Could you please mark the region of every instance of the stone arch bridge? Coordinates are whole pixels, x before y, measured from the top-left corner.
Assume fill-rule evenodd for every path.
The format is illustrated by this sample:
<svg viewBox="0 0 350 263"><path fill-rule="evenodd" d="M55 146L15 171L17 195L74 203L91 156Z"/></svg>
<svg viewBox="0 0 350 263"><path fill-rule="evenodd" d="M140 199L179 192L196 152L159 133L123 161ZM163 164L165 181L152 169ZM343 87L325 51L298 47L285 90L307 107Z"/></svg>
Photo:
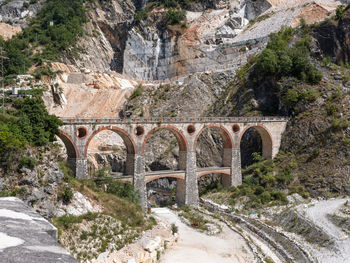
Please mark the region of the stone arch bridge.
<svg viewBox="0 0 350 263"><path fill-rule="evenodd" d="M198 178L207 174L219 173L223 175L223 185L227 187L240 185L242 181L241 168L240 145L242 137L247 130L253 128L257 130L261 136L263 157L268 158L274 158L279 150L282 134L285 129L287 121L286 117L200 117L196 118L153 118L127 119L105 118L88 119L82 118L61 118L65 125L61 127L59 136L64 143L67 150L68 160L77 178L88 178L88 166L87 153L90 142L95 135L105 130L115 131L123 140L127 149L126 174L119 179L123 181L131 181L141 197L141 206L146 207L146 183L159 178L170 177L177 179L177 188L176 199L180 203L194 206L198 206ZM164 171L145 173L145 148L146 142L153 133L162 128L175 134L179 147L179 171ZM222 167L196 168L196 147L199 136L205 129L215 129L221 134L223 145Z"/></svg>

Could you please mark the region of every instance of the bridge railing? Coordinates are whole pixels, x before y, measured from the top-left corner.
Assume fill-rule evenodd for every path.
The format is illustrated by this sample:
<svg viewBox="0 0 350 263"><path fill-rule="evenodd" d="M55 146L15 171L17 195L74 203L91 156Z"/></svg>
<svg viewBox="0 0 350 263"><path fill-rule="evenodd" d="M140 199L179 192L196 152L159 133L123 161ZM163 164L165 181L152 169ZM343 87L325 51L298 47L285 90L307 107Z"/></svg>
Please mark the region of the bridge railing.
<svg viewBox="0 0 350 263"><path fill-rule="evenodd" d="M94 118L60 118L66 125L71 123L78 124L122 124L155 123L159 124L168 123L238 123L261 122L276 122L287 121L289 118L282 116L259 116L257 117L162 117L140 118L116 118L112 117Z"/></svg>

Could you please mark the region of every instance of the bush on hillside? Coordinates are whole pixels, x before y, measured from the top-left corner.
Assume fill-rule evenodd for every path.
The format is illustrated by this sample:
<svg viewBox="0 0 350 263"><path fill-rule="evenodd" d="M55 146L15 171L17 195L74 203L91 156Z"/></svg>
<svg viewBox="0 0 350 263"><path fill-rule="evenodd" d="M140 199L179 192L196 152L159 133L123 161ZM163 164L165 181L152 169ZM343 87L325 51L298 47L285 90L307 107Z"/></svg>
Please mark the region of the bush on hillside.
<svg viewBox="0 0 350 263"><path fill-rule="evenodd" d="M18 157L17 153L24 149L27 145L34 146L43 146L55 140L55 135L59 134L59 126L63 124L57 117L49 114L41 97L41 92L33 92L33 98L15 99L12 104L12 108L10 108L0 114L0 159L3 163L3 166L6 170L11 162ZM19 165L30 168L35 167L35 162L24 157Z"/></svg>
<svg viewBox="0 0 350 263"><path fill-rule="evenodd" d="M298 79L310 84L318 84L322 78L322 73L317 70L311 63L309 53L310 38L306 36L296 41L294 45L290 47L289 43L293 35L293 29L285 27L283 27L280 32L271 34L269 43L262 53L258 56L255 69L256 69L255 75L263 78L268 77L273 77L277 80L283 77L289 76L298 78Z"/></svg>
<svg viewBox="0 0 350 263"><path fill-rule="evenodd" d="M166 14L167 24L169 25L173 25L178 24L183 21L186 17L186 15L185 11L178 9L169 9Z"/></svg>
<svg viewBox="0 0 350 263"><path fill-rule="evenodd" d="M27 71L27 69L35 63L39 64L46 60L53 60L58 59L60 55L70 47L75 45L77 40L83 33L83 25L87 20L85 13L84 4L84 0L48 0L35 18L31 21L30 25L14 38L6 41L0 37L0 46L4 47L5 54L8 59L4 61L5 67L5 76L23 74ZM33 51L38 49L38 47L42 47L42 51L34 53Z"/></svg>

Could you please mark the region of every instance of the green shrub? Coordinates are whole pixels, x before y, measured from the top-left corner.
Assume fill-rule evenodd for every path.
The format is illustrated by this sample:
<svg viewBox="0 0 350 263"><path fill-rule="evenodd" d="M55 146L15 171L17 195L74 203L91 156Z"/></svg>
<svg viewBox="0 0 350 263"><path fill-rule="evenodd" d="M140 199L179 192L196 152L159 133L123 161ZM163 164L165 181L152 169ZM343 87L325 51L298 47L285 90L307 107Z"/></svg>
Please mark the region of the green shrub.
<svg viewBox="0 0 350 263"><path fill-rule="evenodd" d="M265 257L264 259L265 263L276 263L273 261L274 260L269 257Z"/></svg>
<svg viewBox="0 0 350 263"><path fill-rule="evenodd" d="M259 197L261 201L263 204L267 203L271 201L271 196L269 192L268 191L264 191L260 196L261 197Z"/></svg>
<svg viewBox="0 0 350 263"><path fill-rule="evenodd" d="M277 174L276 177L278 183L282 185L286 185L292 182L294 178L294 177L290 171L284 171L282 172Z"/></svg>
<svg viewBox="0 0 350 263"><path fill-rule="evenodd" d="M74 224L78 223L82 223L83 220L92 221L96 219L98 215L99 214L89 212L88 213L80 216L76 216L70 215L68 214L54 219L54 224L60 226L61 226L66 229L69 229Z"/></svg>
<svg viewBox="0 0 350 263"><path fill-rule="evenodd" d="M259 72L260 72L265 76L270 76L276 74L278 70L277 68L278 64L278 57L276 53L272 50L268 48L267 48L263 50L263 51L260 55L258 60L257 65L259 68Z"/></svg>
<svg viewBox="0 0 350 263"><path fill-rule="evenodd" d="M191 208L187 205L183 205L181 208L181 210L185 212L185 213L189 213L191 210Z"/></svg>
<svg viewBox="0 0 350 263"><path fill-rule="evenodd" d="M273 190L271 193L272 198L275 200L282 201L284 203L288 203L288 198L287 200L286 194L278 190Z"/></svg>
<svg viewBox="0 0 350 263"><path fill-rule="evenodd" d="M327 103L326 107L326 111L328 116L334 116L336 112L337 113L338 112L338 108L336 104Z"/></svg>
<svg viewBox="0 0 350 263"><path fill-rule="evenodd" d="M334 130L343 130L347 128L348 128L349 124L348 120L345 118L339 118L341 119L333 117L332 120L331 128Z"/></svg>
<svg viewBox="0 0 350 263"><path fill-rule="evenodd" d="M267 46L258 57L255 69L256 70L255 75L261 78L269 77L273 76L277 80L284 76L292 76L311 84L317 84L322 78L322 73L320 72L311 64L309 56L309 46L311 41L311 37L305 37L298 40L294 46L290 47L289 42L293 34L293 29L289 28L283 27L280 32L271 34L270 36L270 40Z"/></svg>
<svg viewBox="0 0 350 263"><path fill-rule="evenodd" d="M138 10L135 14L135 15L134 19L137 24L141 22L142 20L146 20L148 16L146 9L140 9L142 10Z"/></svg>
<svg viewBox="0 0 350 263"><path fill-rule="evenodd" d="M63 189L63 190L60 195L60 197L62 200L64 204L69 204L72 199L74 194L73 193L72 189L68 186L65 186Z"/></svg>
<svg viewBox="0 0 350 263"><path fill-rule="evenodd" d="M142 85L138 85L137 87L133 92L129 98L130 100L134 99L138 97L142 94Z"/></svg>
<svg viewBox="0 0 350 263"><path fill-rule="evenodd" d="M339 5L341 6L338 6L336 10L336 14L335 16L336 20L339 20L342 16L344 12L345 8L345 6L343 5Z"/></svg>
<svg viewBox="0 0 350 263"><path fill-rule="evenodd" d="M171 230L173 235L177 233L178 233L178 228L173 222L171 225Z"/></svg>
<svg viewBox="0 0 350 263"><path fill-rule="evenodd" d="M138 203L139 198L139 194L134 190L133 185L129 183L125 183L109 179L103 182L105 183L107 188L106 192L117 196L122 198L126 198L132 202L137 203Z"/></svg>
<svg viewBox="0 0 350 263"><path fill-rule="evenodd" d="M264 188L261 186L257 186L254 193L256 195L260 195L264 192Z"/></svg>
<svg viewBox="0 0 350 263"><path fill-rule="evenodd" d="M88 236L88 233L86 231L82 231L82 235L81 233L80 238L82 240L86 240Z"/></svg>
<svg viewBox="0 0 350 263"><path fill-rule="evenodd" d="M181 22L186 18L186 14L184 10L176 9L172 9L172 8L168 10L166 14L167 24L170 25L180 24L180 22Z"/></svg>
<svg viewBox="0 0 350 263"><path fill-rule="evenodd" d="M0 36L0 46L4 47L5 53L8 59L4 61L5 76L23 74L35 63L41 64L43 60L55 60L70 47L75 46L78 38L83 35L83 25L87 20L84 7L84 0L46 0L42 9L34 19L32 19L28 27L24 28L22 32L11 39L4 41ZM29 4L34 4L38 0L32 0ZM34 52L40 46L41 52ZM26 1L24 6L29 7Z"/></svg>
<svg viewBox="0 0 350 263"><path fill-rule="evenodd" d="M36 166L37 162L34 158L26 156L23 156L19 164L19 168L26 167L24 168L32 169Z"/></svg>
<svg viewBox="0 0 350 263"><path fill-rule="evenodd" d="M66 229L70 228L72 224L79 223L81 223L83 219L81 218L83 217L78 217L71 215L65 215L63 216L58 218L57 221L60 225L61 225Z"/></svg>

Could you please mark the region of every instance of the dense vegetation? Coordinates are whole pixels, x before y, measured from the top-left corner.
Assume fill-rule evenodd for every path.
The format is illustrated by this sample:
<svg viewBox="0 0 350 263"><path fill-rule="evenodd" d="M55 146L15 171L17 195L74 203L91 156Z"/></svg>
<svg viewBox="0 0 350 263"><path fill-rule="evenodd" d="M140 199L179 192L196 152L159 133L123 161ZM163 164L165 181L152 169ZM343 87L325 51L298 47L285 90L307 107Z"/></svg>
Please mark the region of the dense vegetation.
<svg viewBox="0 0 350 263"><path fill-rule="evenodd" d="M43 91L39 90L33 90L32 92L33 98L17 99L8 99L8 107L0 113L0 160L3 164L2 166L7 170L16 166L17 162L16 162L20 157L18 154L28 146L43 146L55 140L55 135L59 132L58 128L62 123L57 117L49 114L41 97ZM29 157L24 157L19 160L19 166L24 166L32 168L35 162Z"/></svg>
<svg viewBox="0 0 350 263"><path fill-rule="evenodd" d="M266 160L256 153L253 154L255 163L249 166L245 169L242 172L244 179L242 185L228 189L223 188L219 180L214 180L209 184L200 190L201 195L205 195L209 193L209 196L216 198L224 197L225 201L234 206L238 201L246 199L244 202L246 208L256 208L269 203L272 205L284 204L288 203L286 195L289 194L297 193L306 198L309 194L304 187L305 186L300 185L293 174L293 170L297 165L292 156L281 152L274 160Z"/></svg>
<svg viewBox="0 0 350 263"><path fill-rule="evenodd" d="M4 48L5 56L9 58L5 60L5 75L10 79L16 75L25 73L29 67L35 64L39 67L44 62L48 60L56 60L65 51L72 47L71 55L74 55L74 47L79 36L83 35L83 25L87 20L85 13L84 4L85 0L48 0L35 18L30 23L28 27L24 29L22 33L18 34L15 38L5 41L0 36L0 46Z"/></svg>
<svg viewBox="0 0 350 263"><path fill-rule="evenodd" d="M137 11L134 18L136 24L139 24L142 20L146 20L148 18L148 14L155 8L165 8L167 9L164 15L160 24L160 27L168 26L174 25L181 24L181 26L186 27L186 25L184 22L186 18L186 11L191 5L191 3L199 2L200 1L180 0L153 0L155 1L150 1L146 7L142 9Z"/></svg>
<svg viewBox="0 0 350 263"><path fill-rule="evenodd" d="M279 155L272 161L255 158L257 162L243 170L244 180L242 186L228 190L223 189L217 182L209 186L218 198L222 197L230 200L231 204L243 201L247 207L257 207L261 205L286 202L286 194L297 193L305 197L309 195L330 197L349 193L348 188L349 177L347 172L349 168L348 158L350 137L349 126L350 122L349 101L350 94L348 90L350 77L349 61L341 61L338 66L331 62L337 59L324 56L325 52L317 43L317 37L322 37L331 24L338 31L337 25L348 22L350 8L338 8L336 17L314 25L308 26L301 20L301 27L294 29L284 28L276 34L272 34L265 50L259 55L251 59L248 64L239 70L235 81L229 84L226 91L213 108L213 114L230 116L245 115L289 115L290 119L283 137ZM335 39L328 39L327 48L337 45ZM346 53L347 49L337 48L337 54Z"/></svg>
<svg viewBox="0 0 350 263"><path fill-rule="evenodd" d="M192 3L201 2L198 0L154 0L149 2L154 2L156 5L163 6L167 8L178 8L189 9Z"/></svg>
<svg viewBox="0 0 350 263"><path fill-rule="evenodd" d="M284 77L291 76L310 84L316 84L320 82L322 75L311 63L309 55L309 46L312 38L306 35L295 41L294 45L290 48L289 44L295 31L291 28L282 28L280 32L271 34L270 36L270 40L267 46L257 58L255 69L254 76L259 76L263 78L272 77L278 80Z"/></svg>
<svg viewBox="0 0 350 263"><path fill-rule="evenodd" d="M228 85L226 91L218 101L213 106L211 112L216 115L225 115L230 114L234 116L245 115L293 115L299 110L297 105L310 103L316 100L321 94L317 91L317 86L320 82L322 78L322 72L317 69L315 60L310 53L310 46L312 41L311 28L303 25L301 28L294 29L287 27L283 27L279 32L271 34L266 48L258 55L249 59L247 64L237 71L236 80ZM260 100L264 102L257 105L252 103L252 94L255 100ZM223 105L221 101L227 101ZM263 97L268 98L262 100Z"/></svg>

